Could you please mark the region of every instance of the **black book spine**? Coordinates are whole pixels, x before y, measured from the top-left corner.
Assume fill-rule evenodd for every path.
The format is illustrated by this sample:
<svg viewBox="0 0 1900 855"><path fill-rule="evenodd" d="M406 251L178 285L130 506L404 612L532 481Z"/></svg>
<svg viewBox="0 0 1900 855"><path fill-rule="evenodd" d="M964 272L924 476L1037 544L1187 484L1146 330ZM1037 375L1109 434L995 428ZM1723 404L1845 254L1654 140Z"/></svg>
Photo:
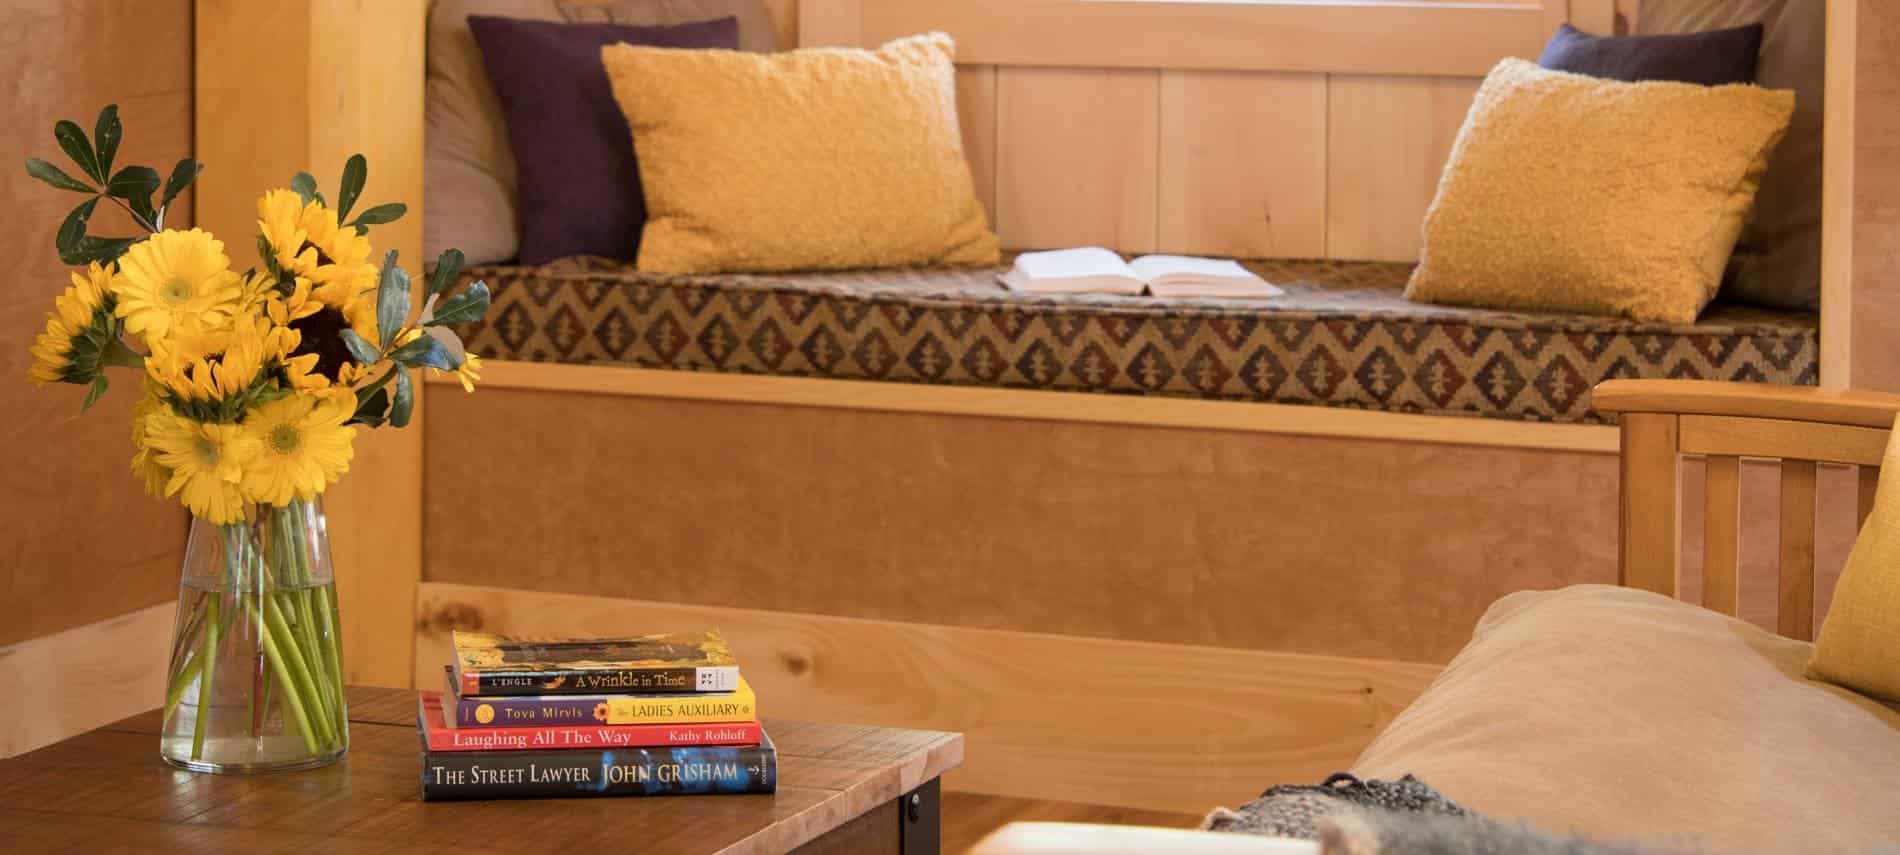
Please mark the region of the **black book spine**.
<svg viewBox="0 0 1900 855"><path fill-rule="evenodd" d="M748 794L774 793L777 785L776 753L769 740L758 746L588 749L543 751L457 752L424 752L422 767L422 791L424 800L457 800L556 797Z"/></svg>

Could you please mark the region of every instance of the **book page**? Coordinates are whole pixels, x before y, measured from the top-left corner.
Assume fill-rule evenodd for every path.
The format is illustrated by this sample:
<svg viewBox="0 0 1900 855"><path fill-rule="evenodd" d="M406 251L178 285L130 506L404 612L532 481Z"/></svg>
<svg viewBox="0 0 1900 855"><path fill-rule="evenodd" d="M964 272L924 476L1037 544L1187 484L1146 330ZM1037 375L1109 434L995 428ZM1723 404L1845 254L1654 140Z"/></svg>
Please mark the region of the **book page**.
<svg viewBox="0 0 1900 855"><path fill-rule="evenodd" d="M1024 253L1017 257L1013 268L999 277L1007 287L1026 292L1049 293L1082 293L1139 294L1144 283L1116 253L1100 247L1083 248Z"/></svg>

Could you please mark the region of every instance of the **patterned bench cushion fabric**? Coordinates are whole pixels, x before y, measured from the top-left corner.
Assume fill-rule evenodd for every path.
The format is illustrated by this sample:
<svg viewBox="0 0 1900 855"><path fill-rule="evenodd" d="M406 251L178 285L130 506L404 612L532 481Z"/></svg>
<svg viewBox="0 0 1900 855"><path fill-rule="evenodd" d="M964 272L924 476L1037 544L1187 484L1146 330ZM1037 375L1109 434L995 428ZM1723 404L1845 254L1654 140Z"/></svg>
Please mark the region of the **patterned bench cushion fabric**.
<svg viewBox="0 0 1900 855"><path fill-rule="evenodd" d="M485 279L495 291L487 321L463 331L472 350L487 358L780 375L1208 398L1560 422L1605 422L1588 408L1588 389L1609 377L1718 379L1812 385L1818 376L1818 329L1814 315L1715 304L1693 325L1648 324L1603 317L1494 311L1412 303L1400 296L1411 265L1367 262L1251 261L1248 266L1289 292L1271 301L1022 295L1002 289L991 270L889 270L800 275L675 276L642 274L605 259L574 258L539 267L476 267L464 276Z"/></svg>

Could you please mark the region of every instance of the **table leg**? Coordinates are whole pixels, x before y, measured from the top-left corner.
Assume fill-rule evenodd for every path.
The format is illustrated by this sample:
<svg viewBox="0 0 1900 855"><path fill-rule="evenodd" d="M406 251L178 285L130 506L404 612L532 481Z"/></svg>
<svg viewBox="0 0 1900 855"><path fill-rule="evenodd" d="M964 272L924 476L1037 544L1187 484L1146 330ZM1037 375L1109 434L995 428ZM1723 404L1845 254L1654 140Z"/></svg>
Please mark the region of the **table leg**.
<svg viewBox="0 0 1900 855"><path fill-rule="evenodd" d="M941 787L939 779L932 779L899 799L900 843L900 855L939 855L941 846Z"/></svg>

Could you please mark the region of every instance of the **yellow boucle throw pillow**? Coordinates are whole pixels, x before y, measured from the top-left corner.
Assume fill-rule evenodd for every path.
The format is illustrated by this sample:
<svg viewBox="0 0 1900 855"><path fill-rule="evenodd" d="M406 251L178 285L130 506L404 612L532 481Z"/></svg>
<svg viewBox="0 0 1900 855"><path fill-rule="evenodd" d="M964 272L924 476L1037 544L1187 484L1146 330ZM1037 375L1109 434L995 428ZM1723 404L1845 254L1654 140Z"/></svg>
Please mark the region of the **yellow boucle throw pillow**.
<svg viewBox="0 0 1900 855"><path fill-rule="evenodd" d="M1529 62L1508 58L1497 65L1483 83L1458 135L1425 220L1421 256L1405 294L1413 300L1506 309L1549 310L1620 316L1640 321L1691 323L1714 295L1772 152L1792 116L1793 93L1740 85L1711 87L1669 82L1625 83L1542 69Z"/></svg>
<svg viewBox="0 0 1900 855"><path fill-rule="evenodd" d="M962 148L955 101L954 42L945 34L932 34L895 40L875 50L821 48L766 54L611 45L601 53L616 98L632 129L648 215L636 263L643 272L694 273L937 265L976 266L998 263L998 242L986 222Z"/></svg>
<svg viewBox="0 0 1900 855"><path fill-rule="evenodd" d="M1896 425L1885 453L1873 510L1862 526L1836 588L1808 667L1809 675L1891 702L1900 702L1900 422Z"/></svg>

